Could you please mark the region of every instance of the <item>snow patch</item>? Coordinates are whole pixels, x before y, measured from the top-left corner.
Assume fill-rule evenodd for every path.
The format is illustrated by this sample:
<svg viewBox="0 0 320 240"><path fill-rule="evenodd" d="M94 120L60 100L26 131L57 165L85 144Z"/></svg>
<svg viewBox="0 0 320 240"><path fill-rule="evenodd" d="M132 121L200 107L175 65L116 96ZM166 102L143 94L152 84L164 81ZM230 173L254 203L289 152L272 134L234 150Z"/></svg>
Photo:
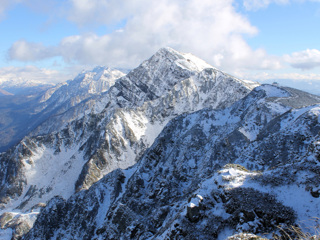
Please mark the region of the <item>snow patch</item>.
<svg viewBox="0 0 320 240"><path fill-rule="evenodd" d="M109 211L110 201L110 194L108 190L106 188L104 196L104 200L101 204L100 202L100 207L97 215L95 220L96 222L96 226L98 227L102 225L103 225L108 209Z"/></svg>
<svg viewBox="0 0 320 240"><path fill-rule="evenodd" d="M277 97L279 98L290 97L290 94L288 92L281 88L271 85L265 84L267 85L262 85L255 89L258 90L264 90L266 93L268 98L269 97Z"/></svg>
<svg viewBox="0 0 320 240"><path fill-rule="evenodd" d="M186 53L181 55L188 61L186 62L190 63L189 67L190 66L192 70L201 71L206 68L211 68L215 69L214 67L207 63L203 60L197 57L190 53Z"/></svg>
<svg viewBox="0 0 320 240"><path fill-rule="evenodd" d="M251 130L251 131L243 127L241 127L240 129L239 127L239 132L241 132L245 137L251 141L252 141L256 140L258 133L259 135L259 130L257 129Z"/></svg>
<svg viewBox="0 0 320 240"><path fill-rule="evenodd" d="M286 119L283 119L283 121L281 121L281 130L283 130L289 127L291 127L292 123L295 121L302 115L309 111L314 109L314 112L318 114L319 114L319 107L309 106L307 107L306 107L298 109L293 109L289 115L288 115Z"/></svg>
<svg viewBox="0 0 320 240"><path fill-rule="evenodd" d="M241 170L234 168L228 168L220 171L219 170L220 175L219 182L224 185L227 189L237 188L238 187L243 186L247 178L257 175L258 173L249 172Z"/></svg>
<svg viewBox="0 0 320 240"><path fill-rule="evenodd" d="M28 209L41 202L45 202L57 195L67 199L74 193L75 188L75 184L81 172L82 168L85 163L83 159L83 154L78 152L79 146L73 146L73 148L68 149L62 146L59 154L59 158L57 158L53 149L43 146L37 149L37 150L31 158L25 159L23 161L25 168L25 173L27 184L24 188L24 192L18 200L11 203L14 208L23 201L28 200L28 204L23 209ZM34 188L36 195L32 196L28 191L33 191Z"/></svg>
<svg viewBox="0 0 320 240"><path fill-rule="evenodd" d="M203 201L203 197L201 195L197 194L196 196L191 199L188 205L188 207L192 208L197 207L199 207L201 202Z"/></svg>

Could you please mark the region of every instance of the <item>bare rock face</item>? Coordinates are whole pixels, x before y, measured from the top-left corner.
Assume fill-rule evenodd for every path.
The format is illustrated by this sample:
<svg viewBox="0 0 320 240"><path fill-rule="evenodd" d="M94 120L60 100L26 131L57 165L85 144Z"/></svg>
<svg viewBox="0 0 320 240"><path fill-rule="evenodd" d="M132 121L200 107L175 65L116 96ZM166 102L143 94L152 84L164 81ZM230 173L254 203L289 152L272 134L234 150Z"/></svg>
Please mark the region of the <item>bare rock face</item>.
<svg viewBox="0 0 320 240"><path fill-rule="evenodd" d="M36 213L24 214L20 214L16 212L7 212L0 215L0 217L1 231L5 230L10 231L13 239L19 239L31 229L35 220L37 216L37 214Z"/></svg>
<svg viewBox="0 0 320 240"><path fill-rule="evenodd" d="M13 219L14 215L15 214L9 213L5 213L0 216L0 220L1 228L4 228L8 223L9 222Z"/></svg>

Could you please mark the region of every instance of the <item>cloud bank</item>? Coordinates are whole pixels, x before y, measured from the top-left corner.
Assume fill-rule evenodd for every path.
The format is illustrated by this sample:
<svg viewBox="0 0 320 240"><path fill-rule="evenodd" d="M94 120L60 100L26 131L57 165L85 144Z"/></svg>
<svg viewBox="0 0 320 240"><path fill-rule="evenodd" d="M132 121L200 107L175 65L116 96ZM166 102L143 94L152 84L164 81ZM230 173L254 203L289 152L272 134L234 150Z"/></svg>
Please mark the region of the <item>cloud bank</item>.
<svg viewBox="0 0 320 240"><path fill-rule="evenodd" d="M14 83L24 82L37 83L48 83L48 84L61 82L62 80L66 80L71 78L71 74L67 74L54 70L47 69L43 68L39 68L35 66L28 65L24 67L6 67L0 68L0 84L7 83L5 82Z"/></svg>
<svg viewBox="0 0 320 240"><path fill-rule="evenodd" d="M216 67L231 71L236 68L259 69L277 69L281 67L280 60L267 54L263 49L252 49L247 43L244 37L257 35L257 29L251 25L247 18L236 11L231 0L204 0L200 1L196 0L165 0L161 1L139 0L126 1L122 0L110 0L106 1L92 0L69 0L66 12L66 18L81 27L89 24L121 25L121 28L111 33L103 35L98 35L94 33L87 33L65 37L56 46L45 46L41 43L29 42L22 40L15 42L8 51L9 60L28 61L37 61L57 56L61 56L67 63L106 65L116 67L134 67L142 61L150 56L161 47L168 46L184 52L190 52L197 55Z"/></svg>
<svg viewBox="0 0 320 240"><path fill-rule="evenodd" d="M290 55L285 55L284 57L285 61L289 63L292 67L304 70L314 69L312 68L320 67L320 51L316 49L308 49L303 51L297 52L295 52Z"/></svg>
<svg viewBox="0 0 320 240"><path fill-rule="evenodd" d="M6 10L7 10L14 5L22 1L23 0L0 0L0 22L5 16L5 14Z"/></svg>
<svg viewBox="0 0 320 240"><path fill-rule="evenodd" d="M261 8L265 8L274 3L274 4L278 4L282 5L289 4L295 2L302 3L307 1L314 2L320 2L320 0L243 0L243 5L247 10L252 11L252 10L255 11Z"/></svg>
<svg viewBox="0 0 320 240"><path fill-rule="evenodd" d="M7 53L8 60L20 61L28 64L39 63L44 60L58 58L63 60L71 69L67 70L68 75L58 74L54 71L50 73L41 68L35 68L33 73L36 78L68 80L71 71L75 74L79 71L79 66L105 65L115 67L133 68L156 52L161 47L168 46L183 52L190 52L198 56L214 66L237 76L252 79L320 79L319 74L291 73L270 73L274 70L286 68L287 64L298 70L309 70L318 67L320 63L320 52L316 49L309 49L282 56L271 56L263 48L253 49L247 42L247 38L258 34L258 30L243 13L237 11L235 5L239 3L234 0L184 0L164 0L160 1L140 0L68 0L61 2L53 0L44 1L38 0L0 0L0 16L11 6L20 2L37 12L41 11L45 14L69 21L78 26L80 34L67 36L63 38L54 45L46 45L40 42L31 42L21 39L13 43ZM294 2L315 1L320 2L320 0L244 0L240 2L247 11L256 10L267 7L271 4L289 4ZM97 26L105 26L109 31L101 34L86 31ZM27 79L32 77L23 68L15 69L11 71L18 71L16 78L22 77L23 72Z"/></svg>

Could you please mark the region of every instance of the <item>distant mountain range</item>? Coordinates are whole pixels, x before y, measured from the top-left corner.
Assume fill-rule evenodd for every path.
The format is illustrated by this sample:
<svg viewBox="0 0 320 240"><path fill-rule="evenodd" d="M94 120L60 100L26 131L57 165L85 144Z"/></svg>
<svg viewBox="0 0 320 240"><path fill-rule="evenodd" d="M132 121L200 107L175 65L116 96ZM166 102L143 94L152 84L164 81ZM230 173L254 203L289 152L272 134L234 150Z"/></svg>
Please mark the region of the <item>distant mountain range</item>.
<svg viewBox="0 0 320 240"><path fill-rule="evenodd" d="M8 93L3 95L24 95L24 96L37 94L42 92L54 86L54 84L49 83L47 84L37 81L19 79L11 80L1 80L0 78L0 90L1 88L4 92Z"/></svg>
<svg viewBox="0 0 320 240"><path fill-rule="evenodd" d="M0 133L2 137L0 140L0 152L6 151L6 150L14 145L37 126L49 118L59 114L67 110L81 102L96 95L98 95L108 90L110 86L114 84L114 80L124 75L126 75L118 70L101 67L97 67L91 72L87 71L80 74L72 81L61 83L53 87L48 88L34 83L30 84L24 83L19 84L15 87L20 89L20 91L26 91L25 94L19 94L12 96L0 97L0 111L1 115L0 120ZM32 94L28 90L29 86L34 86ZM11 82L11 87L13 87Z"/></svg>
<svg viewBox="0 0 320 240"><path fill-rule="evenodd" d="M309 219L319 215L320 129L320 97L295 89L240 80L217 69L191 54L180 53L170 48L163 48L127 74L115 69L99 67L91 71L81 73L73 80L56 86L30 99L23 108L20 101L17 106L18 117L2 115L3 133L12 127L11 136L15 136L16 146L2 144L4 152L0 156L0 201L1 205L0 220L1 227L0 236L27 239L224 239L244 232L272 237L272 233L281 235L278 226L286 227L303 222L303 228L317 224ZM14 133L16 128L20 134Z"/></svg>

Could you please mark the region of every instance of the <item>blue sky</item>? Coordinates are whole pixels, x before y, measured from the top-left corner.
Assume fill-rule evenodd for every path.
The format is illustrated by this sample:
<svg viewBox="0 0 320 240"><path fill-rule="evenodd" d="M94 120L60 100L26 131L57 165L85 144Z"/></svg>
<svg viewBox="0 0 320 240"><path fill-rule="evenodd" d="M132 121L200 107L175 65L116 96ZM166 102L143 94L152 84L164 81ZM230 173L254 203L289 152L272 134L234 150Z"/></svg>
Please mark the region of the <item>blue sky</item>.
<svg viewBox="0 0 320 240"><path fill-rule="evenodd" d="M168 46L183 52L190 52L218 68L241 78L253 80L287 82L291 86L302 86L306 83L313 88L320 87L320 14L320 0L201 0L164 0L160 1L146 0L49 0L45 1L35 0L0 0L0 61L0 81L15 81L15 79L40 80L51 82L64 81L74 77L81 69L89 69L97 65L116 67L133 68L162 47Z"/></svg>
<svg viewBox="0 0 320 240"><path fill-rule="evenodd" d="M248 42L253 48L263 47L269 54L281 55L308 49L320 48L319 47L320 32L315 29L319 28L320 22L320 3L312 2L306 2L302 3L295 3L284 5L280 5L272 4L267 8L256 11L252 11L245 13L247 15L250 22L259 29L259 33L254 37L249 39Z"/></svg>

